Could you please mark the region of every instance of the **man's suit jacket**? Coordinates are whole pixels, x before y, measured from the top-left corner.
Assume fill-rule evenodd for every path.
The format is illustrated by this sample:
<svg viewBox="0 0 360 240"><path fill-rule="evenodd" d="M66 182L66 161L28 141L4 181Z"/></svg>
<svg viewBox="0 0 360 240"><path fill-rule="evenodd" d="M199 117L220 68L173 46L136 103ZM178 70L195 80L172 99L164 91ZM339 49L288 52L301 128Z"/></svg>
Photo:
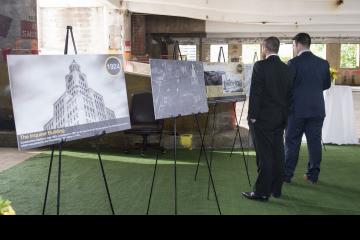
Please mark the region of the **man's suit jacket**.
<svg viewBox="0 0 360 240"><path fill-rule="evenodd" d="M308 52L304 52L300 55L290 60L288 64L295 75L292 94L291 113L297 118L325 117L325 106L324 102L323 91L330 88L331 82L329 66L329 62L316 56L309 51Z"/></svg>
<svg viewBox="0 0 360 240"><path fill-rule="evenodd" d="M277 123L282 121L286 121L290 104L291 93L293 78L292 73L287 65L281 61L278 56L272 55L267 58L267 59L256 62L253 68L253 71L251 83L249 104L248 119L255 119L260 122Z"/></svg>

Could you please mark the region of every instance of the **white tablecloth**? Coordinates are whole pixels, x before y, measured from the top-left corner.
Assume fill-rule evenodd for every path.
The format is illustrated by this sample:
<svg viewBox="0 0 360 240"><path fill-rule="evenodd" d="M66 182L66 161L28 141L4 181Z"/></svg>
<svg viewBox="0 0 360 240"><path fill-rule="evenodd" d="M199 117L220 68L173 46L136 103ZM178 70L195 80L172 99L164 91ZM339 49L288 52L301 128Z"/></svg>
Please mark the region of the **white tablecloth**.
<svg viewBox="0 0 360 240"><path fill-rule="evenodd" d="M323 141L324 143L343 144L358 144L358 140L356 136L355 116L354 109L352 91L351 87L347 86L336 86L334 84L331 88L324 92L325 102L326 116L324 122L322 134Z"/></svg>

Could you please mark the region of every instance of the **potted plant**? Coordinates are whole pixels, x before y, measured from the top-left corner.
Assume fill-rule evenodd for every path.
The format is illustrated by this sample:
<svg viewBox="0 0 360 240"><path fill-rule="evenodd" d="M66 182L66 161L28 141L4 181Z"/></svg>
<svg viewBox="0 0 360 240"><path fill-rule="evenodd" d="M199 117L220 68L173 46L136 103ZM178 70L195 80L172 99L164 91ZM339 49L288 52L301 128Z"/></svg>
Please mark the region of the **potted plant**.
<svg viewBox="0 0 360 240"><path fill-rule="evenodd" d="M7 200L5 200L0 197L0 215L15 215L15 211L14 210L11 206L11 201Z"/></svg>
<svg viewBox="0 0 360 240"><path fill-rule="evenodd" d="M335 85L337 78L337 70L335 68L331 67L330 68L330 74L333 86L334 85Z"/></svg>

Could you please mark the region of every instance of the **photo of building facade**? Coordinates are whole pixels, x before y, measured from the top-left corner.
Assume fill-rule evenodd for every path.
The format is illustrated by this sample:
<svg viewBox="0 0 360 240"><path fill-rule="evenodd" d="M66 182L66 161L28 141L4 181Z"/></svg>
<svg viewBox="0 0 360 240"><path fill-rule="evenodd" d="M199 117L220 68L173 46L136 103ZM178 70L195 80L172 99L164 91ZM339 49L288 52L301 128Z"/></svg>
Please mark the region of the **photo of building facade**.
<svg viewBox="0 0 360 240"><path fill-rule="evenodd" d="M103 96L89 87L86 74L82 73L79 65L74 59L69 68L69 74L65 76L66 92L53 104L53 117L44 125L44 130L48 130L73 126L90 123L114 119L116 118L114 111L106 107L105 105Z"/></svg>

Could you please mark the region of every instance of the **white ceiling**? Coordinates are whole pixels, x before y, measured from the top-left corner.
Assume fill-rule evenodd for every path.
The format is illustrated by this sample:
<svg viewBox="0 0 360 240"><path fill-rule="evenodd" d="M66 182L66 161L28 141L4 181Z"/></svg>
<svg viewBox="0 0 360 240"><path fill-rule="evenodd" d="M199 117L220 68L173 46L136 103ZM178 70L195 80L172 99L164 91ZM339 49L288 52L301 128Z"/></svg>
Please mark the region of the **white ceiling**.
<svg viewBox="0 0 360 240"><path fill-rule="evenodd" d="M271 33L276 33L283 36L291 36L297 32L305 31L317 36L328 37L360 37L360 0L343 0L343 4L337 5L338 0L60 0L38 0L40 7L65 7L106 6L110 8L126 8L131 12L185 17L206 20L206 31L209 38L240 37L249 37L264 36Z"/></svg>
<svg viewBox="0 0 360 240"><path fill-rule="evenodd" d="M105 6L109 8L119 8L120 6L120 0L37 0L37 3L38 7L42 8L46 8L50 7L55 8L64 8L83 7L103 7Z"/></svg>
<svg viewBox="0 0 360 240"><path fill-rule="evenodd" d="M231 37L258 35L266 33L281 33L285 35L291 35L296 32L304 31L321 36L345 36L360 37L360 0L343 0L343 4L337 5L338 0L125 0L127 7L131 12L177 16L206 20L206 31L209 37L222 37L226 36Z"/></svg>

